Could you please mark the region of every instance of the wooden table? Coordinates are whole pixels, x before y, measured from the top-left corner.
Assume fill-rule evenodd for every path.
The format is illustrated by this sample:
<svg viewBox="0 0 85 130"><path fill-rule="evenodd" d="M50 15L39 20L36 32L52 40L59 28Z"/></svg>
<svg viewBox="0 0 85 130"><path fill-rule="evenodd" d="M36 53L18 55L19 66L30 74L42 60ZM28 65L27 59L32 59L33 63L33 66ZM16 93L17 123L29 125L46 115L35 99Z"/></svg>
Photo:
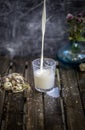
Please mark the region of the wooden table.
<svg viewBox="0 0 85 130"><path fill-rule="evenodd" d="M56 98L54 98L48 95L49 94L41 93L37 92L34 88L33 75L32 71L31 60L26 58L15 58L12 62L6 58L0 58L0 74L3 75L3 74L15 72L23 74L23 75L27 81L28 80L30 84L32 90L28 90L28 89L23 92L15 94L11 92L1 91L0 92L0 129L3 130L85 130L85 74L84 72L80 72L75 69L68 68L64 68L60 66L57 68L56 85L59 87L60 91L60 97Z"/></svg>

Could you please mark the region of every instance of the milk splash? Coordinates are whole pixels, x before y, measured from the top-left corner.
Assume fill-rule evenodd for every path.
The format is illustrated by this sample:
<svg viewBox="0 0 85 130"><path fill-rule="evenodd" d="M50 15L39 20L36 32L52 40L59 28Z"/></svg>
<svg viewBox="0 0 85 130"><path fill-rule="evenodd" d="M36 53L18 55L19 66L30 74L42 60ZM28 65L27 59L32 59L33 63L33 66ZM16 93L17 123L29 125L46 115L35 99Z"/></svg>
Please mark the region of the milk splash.
<svg viewBox="0 0 85 130"><path fill-rule="evenodd" d="M46 20L46 0L44 0L43 8L42 17L42 42L41 55L41 59L40 70L42 71L43 70L43 66L44 52L44 38L45 34Z"/></svg>

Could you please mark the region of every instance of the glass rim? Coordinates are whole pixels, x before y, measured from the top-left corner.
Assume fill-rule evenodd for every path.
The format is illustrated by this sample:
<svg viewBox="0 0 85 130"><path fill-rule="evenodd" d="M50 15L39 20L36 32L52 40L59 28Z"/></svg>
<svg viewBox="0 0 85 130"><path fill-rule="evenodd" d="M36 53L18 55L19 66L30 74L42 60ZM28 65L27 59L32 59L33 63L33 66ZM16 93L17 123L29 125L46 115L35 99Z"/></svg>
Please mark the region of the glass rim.
<svg viewBox="0 0 85 130"><path fill-rule="evenodd" d="M53 62L53 64L49 66L46 67L51 67L56 66L56 61L54 59L50 58L44 58L44 60L54 61ZM38 59L40 61L42 59L38 58L32 61L32 65L37 66L35 67L40 67L40 65L37 65L33 63L36 62Z"/></svg>

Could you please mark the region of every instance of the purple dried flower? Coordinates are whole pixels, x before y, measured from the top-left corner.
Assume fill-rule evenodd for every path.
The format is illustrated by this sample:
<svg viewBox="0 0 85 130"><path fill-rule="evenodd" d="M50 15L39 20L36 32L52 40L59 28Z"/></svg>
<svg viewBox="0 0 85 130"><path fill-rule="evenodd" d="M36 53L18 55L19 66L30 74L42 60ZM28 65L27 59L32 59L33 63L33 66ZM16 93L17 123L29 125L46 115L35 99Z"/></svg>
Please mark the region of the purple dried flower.
<svg viewBox="0 0 85 130"><path fill-rule="evenodd" d="M68 13L66 17L69 27L69 37L71 37L71 39L75 41L75 40L79 40L80 37L82 37L82 33L84 32L85 24L85 13L80 13L76 15L72 15L70 12L69 15Z"/></svg>
<svg viewBox="0 0 85 130"><path fill-rule="evenodd" d="M70 12L68 15L67 13L66 19L68 20L72 20L74 17Z"/></svg>
<svg viewBox="0 0 85 130"><path fill-rule="evenodd" d="M85 11L83 12L82 13L82 17L85 17Z"/></svg>
<svg viewBox="0 0 85 130"><path fill-rule="evenodd" d="M82 22L82 18L78 17L75 18L78 23L81 23Z"/></svg>
<svg viewBox="0 0 85 130"><path fill-rule="evenodd" d="M76 16L78 17L82 17L83 15L84 14L80 13Z"/></svg>

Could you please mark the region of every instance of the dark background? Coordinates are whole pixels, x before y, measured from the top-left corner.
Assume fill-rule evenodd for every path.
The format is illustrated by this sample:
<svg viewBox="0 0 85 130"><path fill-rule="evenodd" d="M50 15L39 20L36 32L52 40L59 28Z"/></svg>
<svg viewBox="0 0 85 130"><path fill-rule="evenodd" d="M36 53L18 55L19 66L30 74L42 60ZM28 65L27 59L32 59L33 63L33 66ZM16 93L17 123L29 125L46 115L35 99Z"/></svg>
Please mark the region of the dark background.
<svg viewBox="0 0 85 130"><path fill-rule="evenodd" d="M43 1L41 0L0 0L0 55L3 56L8 56L11 58L13 58L15 56L28 57L36 55L38 57L40 57L41 47L41 23L42 11ZM57 50L62 46L66 44L68 44L68 37L67 28L66 17L67 13L73 13L75 14L84 11L85 7L85 0L47 0L47 20L45 38L45 44L44 53L45 57L55 57L56 55Z"/></svg>

